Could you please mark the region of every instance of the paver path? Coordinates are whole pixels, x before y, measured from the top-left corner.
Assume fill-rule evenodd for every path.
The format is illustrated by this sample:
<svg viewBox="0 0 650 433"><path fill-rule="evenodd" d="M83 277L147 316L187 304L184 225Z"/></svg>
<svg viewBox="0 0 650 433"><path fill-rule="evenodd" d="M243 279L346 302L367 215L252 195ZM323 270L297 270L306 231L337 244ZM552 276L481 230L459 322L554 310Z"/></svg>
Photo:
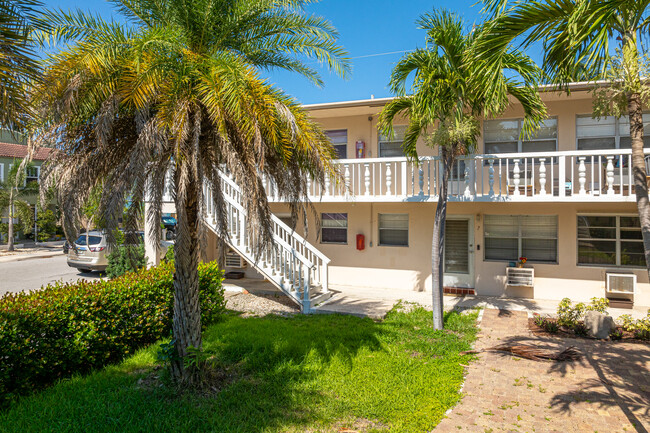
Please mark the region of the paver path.
<svg viewBox="0 0 650 433"><path fill-rule="evenodd" d="M434 433L467 431L472 432L552 432L647 433L650 429L650 345L604 342L590 340L535 336L529 331L527 313L488 309L484 311L479 338L476 344L477 349L492 347L503 343L526 344L546 349L561 350L571 345L576 346L583 356L583 360L572 362L540 362L516 358L506 353L492 352L481 353L478 360L470 365L463 390L464 398L435 429Z"/></svg>

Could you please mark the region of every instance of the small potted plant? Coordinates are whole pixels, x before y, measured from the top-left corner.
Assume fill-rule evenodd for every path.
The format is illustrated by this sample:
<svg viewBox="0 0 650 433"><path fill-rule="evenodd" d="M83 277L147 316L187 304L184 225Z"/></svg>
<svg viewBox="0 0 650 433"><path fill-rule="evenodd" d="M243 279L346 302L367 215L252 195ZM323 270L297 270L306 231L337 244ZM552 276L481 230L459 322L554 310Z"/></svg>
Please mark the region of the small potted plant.
<svg viewBox="0 0 650 433"><path fill-rule="evenodd" d="M527 262L527 258L522 256L523 257L519 257L517 264L516 263L517 268L523 268L526 262Z"/></svg>

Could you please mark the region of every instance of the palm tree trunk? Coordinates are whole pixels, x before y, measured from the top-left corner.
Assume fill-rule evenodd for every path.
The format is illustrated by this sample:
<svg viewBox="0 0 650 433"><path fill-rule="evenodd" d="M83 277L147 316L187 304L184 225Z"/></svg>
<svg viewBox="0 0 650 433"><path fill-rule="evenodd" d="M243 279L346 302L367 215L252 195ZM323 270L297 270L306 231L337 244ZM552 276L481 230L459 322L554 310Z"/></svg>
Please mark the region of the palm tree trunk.
<svg viewBox="0 0 650 433"><path fill-rule="evenodd" d="M444 279L444 238L447 206L448 180L453 161L453 152L449 152L445 147L441 147L441 154L443 165L443 170L439 196L434 220L432 246L432 292L433 326L434 330L441 330L444 326L443 291Z"/></svg>
<svg viewBox="0 0 650 433"><path fill-rule="evenodd" d="M14 243L14 225L13 218L14 214L13 207L13 190L10 194L9 199L8 230L8 251L11 252L15 250Z"/></svg>
<svg viewBox="0 0 650 433"><path fill-rule="evenodd" d="M644 135L641 99L639 93L634 93L628 96L628 105L632 154L632 167L637 205L642 232L645 258L647 270L650 278L650 206L648 194L648 187L646 179L647 173L646 173L643 136Z"/></svg>
<svg viewBox="0 0 650 433"><path fill-rule="evenodd" d="M177 357L172 363L172 377L179 384L194 384L201 373L195 368L186 366L184 362L191 348L201 349L202 344L201 327L201 317L199 301L199 279L198 275L199 245L198 225L200 221L199 194L200 180L191 174L196 172L189 167L178 167L175 181L177 193L176 200L176 207L179 214L175 247L174 302L173 319L173 336L175 343ZM181 185L181 180L187 184ZM184 166L189 165L185 161Z"/></svg>

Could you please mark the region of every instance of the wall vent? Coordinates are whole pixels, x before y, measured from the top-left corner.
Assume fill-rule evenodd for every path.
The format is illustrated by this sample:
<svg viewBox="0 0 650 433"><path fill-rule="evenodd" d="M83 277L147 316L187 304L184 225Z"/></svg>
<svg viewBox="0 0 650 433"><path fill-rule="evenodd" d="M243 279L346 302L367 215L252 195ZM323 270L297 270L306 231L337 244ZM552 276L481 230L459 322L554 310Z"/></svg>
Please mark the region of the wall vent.
<svg viewBox="0 0 650 433"><path fill-rule="evenodd" d="M606 287L607 293L618 294L634 294L636 287L637 278L635 274L606 273Z"/></svg>
<svg viewBox="0 0 650 433"><path fill-rule="evenodd" d="M229 250L226 254L225 259L225 266L232 268L242 268L246 267L246 262L238 253L233 250Z"/></svg>

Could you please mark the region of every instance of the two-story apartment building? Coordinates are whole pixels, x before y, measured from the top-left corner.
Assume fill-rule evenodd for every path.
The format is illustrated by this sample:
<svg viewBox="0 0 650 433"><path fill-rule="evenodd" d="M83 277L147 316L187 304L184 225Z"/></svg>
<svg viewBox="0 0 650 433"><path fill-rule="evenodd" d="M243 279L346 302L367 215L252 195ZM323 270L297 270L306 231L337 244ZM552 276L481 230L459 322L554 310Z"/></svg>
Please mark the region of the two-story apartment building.
<svg viewBox="0 0 650 433"><path fill-rule="evenodd" d="M650 306L650 294L633 185L629 131L627 118L592 119L592 97L589 84L572 84L570 97L548 88L541 91L550 115L534 139L521 140L522 108L515 103L498 119L481 121L482 133L475 153L458 159L449 184L448 220L446 228L445 289L447 293L551 299L585 300L602 296L633 301L636 306ZM243 210L237 202L237 185L224 177L231 215L231 246L249 261L246 276L268 278L281 273L278 286L289 280L289 291L298 289L296 297L305 296L299 288L315 284L326 287L356 286L401 291L431 291L431 245L434 214L440 190L441 168L436 149L419 142L419 164L410 163L402 156L401 141L404 128L397 125L395 137L384 137L377 131L378 114L390 98L307 105L310 115L327 131L341 158L337 161L344 179L344 186L331 182L322 190L311 184L311 195L321 227L318 234L313 219L305 241L301 224L293 232L278 221L276 229L280 251L267 254L255 265L247 248L252 241L245 232ZM288 225L288 209L276 196L272 185L265 181L274 214ZM521 256L528 258L524 270L510 269ZM227 264L241 266L235 253ZM216 246L215 237L209 244L208 258ZM650 141L650 113L646 130Z"/></svg>

